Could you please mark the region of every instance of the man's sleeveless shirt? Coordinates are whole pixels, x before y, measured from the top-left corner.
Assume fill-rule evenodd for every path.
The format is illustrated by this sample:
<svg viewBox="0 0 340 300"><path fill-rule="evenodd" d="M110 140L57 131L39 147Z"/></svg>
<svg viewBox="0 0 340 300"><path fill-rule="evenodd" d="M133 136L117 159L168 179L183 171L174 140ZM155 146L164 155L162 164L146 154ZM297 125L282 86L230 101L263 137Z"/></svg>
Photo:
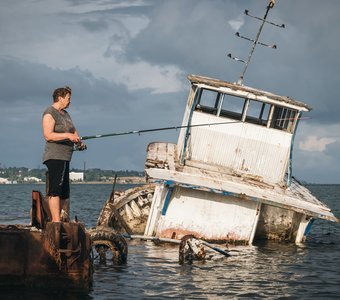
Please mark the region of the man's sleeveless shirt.
<svg viewBox="0 0 340 300"><path fill-rule="evenodd" d="M61 160L70 161L72 157L73 149L73 143L69 139L64 141L52 142L46 142L44 154L43 158L43 162L50 159L54 159ZM49 114L54 118L55 122L54 132L59 133L75 133L75 128L72 121L70 116L65 109L62 113L60 112L52 106L50 106L44 111L43 116Z"/></svg>

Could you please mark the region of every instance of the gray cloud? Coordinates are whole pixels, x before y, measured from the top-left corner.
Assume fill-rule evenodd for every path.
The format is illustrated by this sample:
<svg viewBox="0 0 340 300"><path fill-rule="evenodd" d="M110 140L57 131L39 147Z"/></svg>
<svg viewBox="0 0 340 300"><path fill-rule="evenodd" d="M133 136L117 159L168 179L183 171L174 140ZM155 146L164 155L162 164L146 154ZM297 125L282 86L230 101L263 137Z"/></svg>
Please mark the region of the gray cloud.
<svg viewBox="0 0 340 300"><path fill-rule="evenodd" d="M181 117L177 112L178 106L181 105L180 111L184 109L185 101L172 101L172 95L150 95L148 91L140 91L137 96L127 91L125 87L105 80L96 79L87 71L83 71L78 68L67 70L55 70L46 66L12 58L1 58L0 63L0 69L9 71L0 79L0 102L2 106L0 122L0 138L1 142L0 151L2 165L36 167L41 166L41 158L44 144L41 131L41 115L44 109L52 103L52 93L55 87L68 85L72 87L73 92L71 105L69 109L74 122L81 135L89 135L137 130L180 124ZM145 158L144 154L147 144L155 138L166 138L171 141L176 142L176 134L172 132L163 133L159 135L126 136L108 139L88 141L89 150L85 153L75 153L72 166L81 169L85 160L89 167L100 167L104 169L133 169L142 170ZM178 98L184 100L186 96Z"/></svg>
<svg viewBox="0 0 340 300"><path fill-rule="evenodd" d="M78 67L67 70L53 69L45 65L33 63L18 59L12 58L0 58L0 69L8 71L0 73L0 102L6 102L6 107L10 107L17 102L30 102L35 105L48 104L48 99L52 100L52 92L57 87L68 85L72 87L74 91L74 97L80 98L82 105L88 105L101 103L104 112L109 107L118 112L128 109L128 103L132 101L135 97L126 90L123 86L115 84L106 80L94 78L91 72L82 70Z"/></svg>
<svg viewBox="0 0 340 300"><path fill-rule="evenodd" d="M334 87L339 84L339 78L335 72L334 67L340 64L339 57L339 45L337 38L340 34L340 21L338 14L340 3L335 1L329 1L322 4L318 1L306 1L292 2L288 1L284 3L278 3L271 13L269 19L280 24L285 23L287 29L282 29L272 26L265 27L261 40L270 44L278 44L278 51L260 47L255 51L253 60L246 75L245 83L251 85L274 91L308 103L314 108L311 116L320 123L337 122L340 108ZM173 0L156 5L150 17L152 22L140 34L127 45L126 54L127 58L132 61L142 59L155 64L174 64L180 66L187 73L202 73L232 81L237 79L242 69L241 65L226 59L226 53L231 52L236 56L243 58L247 57L250 46L248 42L234 37L234 33L227 21L243 13L244 3L237 3L233 1L213 1L195 0L179 1ZM243 35L250 37L254 37L259 24L256 20L245 17L245 24L240 30ZM262 1L262 7L256 3L246 3L252 14L262 16L266 1ZM307 14L306 7L310 10Z"/></svg>
<svg viewBox="0 0 340 300"><path fill-rule="evenodd" d="M331 157L337 157L339 155L340 151L340 141L336 141L336 142L330 144L326 146L326 149L325 154Z"/></svg>
<svg viewBox="0 0 340 300"><path fill-rule="evenodd" d="M231 34L231 29L227 22L231 14L231 10L226 10L223 1L213 1L209 2L200 0L176 1L177 0L164 2L160 5L156 5L150 16L151 21L148 27L139 34L136 38L131 41L126 50L126 56L132 61L136 59L142 59L157 64L170 64L177 65L188 72L195 72L200 73L204 71L216 75L228 72L225 61L226 43L227 33Z"/></svg>
<svg viewBox="0 0 340 300"><path fill-rule="evenodd" d="M100 20L93 21L91 20L84 20L79 23L84 27L84 28L91 32L94 32L104 30L108 28L108 26L107 22Z"/></svg>

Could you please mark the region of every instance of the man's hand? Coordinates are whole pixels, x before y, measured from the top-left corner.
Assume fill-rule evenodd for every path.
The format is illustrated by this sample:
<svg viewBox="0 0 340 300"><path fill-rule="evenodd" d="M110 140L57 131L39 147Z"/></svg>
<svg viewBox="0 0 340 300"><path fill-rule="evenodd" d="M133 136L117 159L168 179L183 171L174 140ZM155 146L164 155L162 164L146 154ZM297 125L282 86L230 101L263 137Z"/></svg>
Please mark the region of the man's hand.
<svg viewBox="0 0 340 300"><path fill-rule="evenodd" d="M69 135L68 139L74 143L77 144L81 142L79 135L76 133L69 133Z"/></svg>

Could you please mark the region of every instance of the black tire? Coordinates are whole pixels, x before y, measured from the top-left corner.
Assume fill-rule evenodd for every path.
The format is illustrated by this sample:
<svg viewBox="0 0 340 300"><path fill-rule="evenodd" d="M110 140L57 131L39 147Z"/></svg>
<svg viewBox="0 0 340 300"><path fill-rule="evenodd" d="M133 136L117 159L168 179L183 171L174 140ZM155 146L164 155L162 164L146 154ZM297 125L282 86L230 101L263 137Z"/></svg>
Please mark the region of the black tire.
<svg viewBox="0 0 340 300"><path fill-rule="evenodd" d="M92 245L96 250L102 259L108 249L112 252L112 260L114 264L119 265L127 263L128 248L127 244L124 238L121 236L111 232L95 230L91 235L91 239Z"/></svg>

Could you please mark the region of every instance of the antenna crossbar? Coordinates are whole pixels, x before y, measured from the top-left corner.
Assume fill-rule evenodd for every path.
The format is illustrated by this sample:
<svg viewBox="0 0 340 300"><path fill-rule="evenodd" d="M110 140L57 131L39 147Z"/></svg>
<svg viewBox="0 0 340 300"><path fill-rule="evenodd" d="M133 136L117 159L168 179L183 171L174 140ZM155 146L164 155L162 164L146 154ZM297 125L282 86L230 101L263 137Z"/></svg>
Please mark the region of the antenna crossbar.
<svg viewBox="0 0 340 300"><path fill-rule="evenodd" d="M282 28L285 28L285 24L278 24L271 22L259 17L251 15L250 13L249 15L249 10L246 10L245 9L244 14L248 16L264 22L269 24L275 26Z"/></svg>
<svg viewBox="0 0 340 300"><path fill-rule="evenodd" d="M240 35L237 31L236 36L247 40L251 42L252 42L252 46L250 52L249 52L247 60L244 60L234 57L230 54L228 54L228 57L234 60L244 63L244 68L236 84L243 85L244 76L250 63L252 56L257 44L259 44L263 46L269 47L273 49L277 49L277 45L270 45L259 42L259 38L264 25L266 23L279 27L284 28L284 24L280 25L270 22L266 20L270 9L274 7L275 1L276 0L269 0L269 3L266 9L266 10L265 14L263 18L261 18L250 15L248 10L244 10L246 11L244 13L248 16L252 17L261 21L261 24L256 35L255 39L251 39Z"/></svg>
<svg viewBox="0 0 340 300"><path fill-rule="evenodd" d="M227 56L232 59L236 61L243 62L241 63L245 63L247 62L242 59L232 56L232 55L230 52Z"/></svg>
<svg viewBox="0 0 340 300"><path fill-rule="evenodd" d="M256 41L254 40L241 35L240 34L239 32L236 32L236 34L234 34L240 38L250 41L254 43ZM269 45L261 42L257 42L257 44L268 47L273 49L277 49L277 47L274 43L274 45Z"/></svg>

